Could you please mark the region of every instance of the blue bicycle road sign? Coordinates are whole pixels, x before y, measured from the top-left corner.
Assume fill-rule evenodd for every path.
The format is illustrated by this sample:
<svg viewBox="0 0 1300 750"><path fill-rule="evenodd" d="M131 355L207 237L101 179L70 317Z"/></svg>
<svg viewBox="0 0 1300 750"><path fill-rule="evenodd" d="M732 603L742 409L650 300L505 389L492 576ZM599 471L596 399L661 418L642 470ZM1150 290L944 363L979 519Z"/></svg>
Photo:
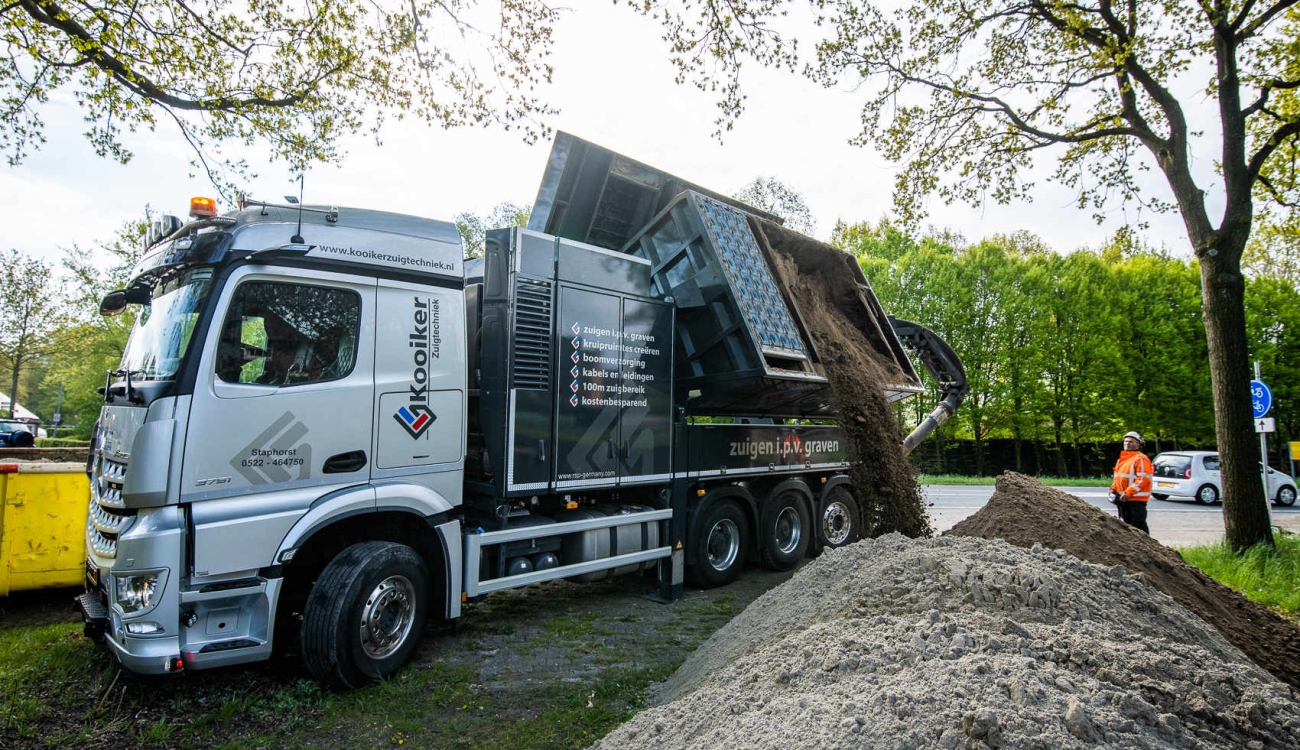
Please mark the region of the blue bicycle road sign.
<svg viewBox="0 0 1300 750"><path fill-rule="evenodd" d="M1254 418L1259 419L1265 416L1269 411L1271 407L1272 399L1271 391L1267 385L1263 382L1258 380L1252 380L1250 384L1251 396Z"/></svg>

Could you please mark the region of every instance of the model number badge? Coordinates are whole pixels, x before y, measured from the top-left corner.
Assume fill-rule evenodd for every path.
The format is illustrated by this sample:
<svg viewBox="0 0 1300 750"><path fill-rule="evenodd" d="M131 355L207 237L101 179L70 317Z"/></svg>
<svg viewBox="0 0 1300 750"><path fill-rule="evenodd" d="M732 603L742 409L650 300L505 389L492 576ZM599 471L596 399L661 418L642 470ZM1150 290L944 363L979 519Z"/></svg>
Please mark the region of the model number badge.
<svg viewBox="0 0 1300 750"><path fill-rule="evenodd" d="M217 477L197 480L195 484L199 487L224 484L230 482L232 478L229 475L224 477Z"/></svg>

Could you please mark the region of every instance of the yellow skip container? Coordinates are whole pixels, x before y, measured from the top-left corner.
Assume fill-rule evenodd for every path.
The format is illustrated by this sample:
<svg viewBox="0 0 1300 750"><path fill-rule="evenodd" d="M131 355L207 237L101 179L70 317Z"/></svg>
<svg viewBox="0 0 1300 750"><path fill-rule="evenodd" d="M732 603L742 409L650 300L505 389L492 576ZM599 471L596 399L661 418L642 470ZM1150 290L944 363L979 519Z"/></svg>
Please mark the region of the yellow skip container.
<svg viewBox="0 0 1300 750"><path fill-rule="evenodd" d="M85 573L85 534L89 497L89 483L83 465L72 463L0 463L0 596L6 596L14 591L82 585Z"/></svg>

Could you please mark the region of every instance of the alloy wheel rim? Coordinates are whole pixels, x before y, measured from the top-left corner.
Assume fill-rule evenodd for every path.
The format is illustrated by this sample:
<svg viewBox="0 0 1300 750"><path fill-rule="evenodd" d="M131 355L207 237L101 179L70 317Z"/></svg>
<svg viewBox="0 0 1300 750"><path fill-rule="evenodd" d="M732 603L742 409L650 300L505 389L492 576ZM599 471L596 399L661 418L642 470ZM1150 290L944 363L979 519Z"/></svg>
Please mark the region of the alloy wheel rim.
<svg viewBox="0 0 1300 750"><path fill-rule="evenodd" d="M783 555L789 555L798 549L802 539L802 524L797 510L793 507L786 507L781 511L776 520L775 529L776 540L778 548Z"/></svg>
<svg viewBox="0 0 1300 750"><path fill-rule="evenodd" d="M822 521L825 538L830 545L838 545L844 543L851 532L852 525L847 506L840 502L836 501L828 504L824 512Z"/></svg>
<svg viewBox="0 0 1300 750"><path fill-rule="evenodd" d="M732 519L726 518L720 520L711 528L707 541L707 555L710 566L717 571L726 571L734 565L739 553L739 529L737 525Z"/></svg>
<svg viewBox="0 0 1300 750"><path fill-rule="evenodd" d="M360 619L359 628L361 646L366 655L375 659L386 658L399 649L407 640L414 622L415 589L410 580L400 575L392 575L380 582L367 597Z"/></svg>

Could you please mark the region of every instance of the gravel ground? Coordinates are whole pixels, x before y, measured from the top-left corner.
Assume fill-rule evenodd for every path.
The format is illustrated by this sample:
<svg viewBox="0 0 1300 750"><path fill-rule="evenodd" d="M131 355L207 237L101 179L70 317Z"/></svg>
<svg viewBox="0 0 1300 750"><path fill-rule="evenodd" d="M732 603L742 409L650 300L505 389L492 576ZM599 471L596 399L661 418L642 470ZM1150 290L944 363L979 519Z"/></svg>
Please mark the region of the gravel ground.
<svg viewBox="0 0 1300 750"><path fill-rule="evenodd" d="M859 748L1076 748L1100 746L1150 748L1292 748L1300 746L1300 710L1289 687L1258 667L1203 621L1122 568L1087 564L1061 550L1014 547L1004 542L969 538L914 540L892 535L830 552L800 571L791 581L765 594L706 642L656 694L663 704L642 712L598 743L600 748Z"/></svg>

